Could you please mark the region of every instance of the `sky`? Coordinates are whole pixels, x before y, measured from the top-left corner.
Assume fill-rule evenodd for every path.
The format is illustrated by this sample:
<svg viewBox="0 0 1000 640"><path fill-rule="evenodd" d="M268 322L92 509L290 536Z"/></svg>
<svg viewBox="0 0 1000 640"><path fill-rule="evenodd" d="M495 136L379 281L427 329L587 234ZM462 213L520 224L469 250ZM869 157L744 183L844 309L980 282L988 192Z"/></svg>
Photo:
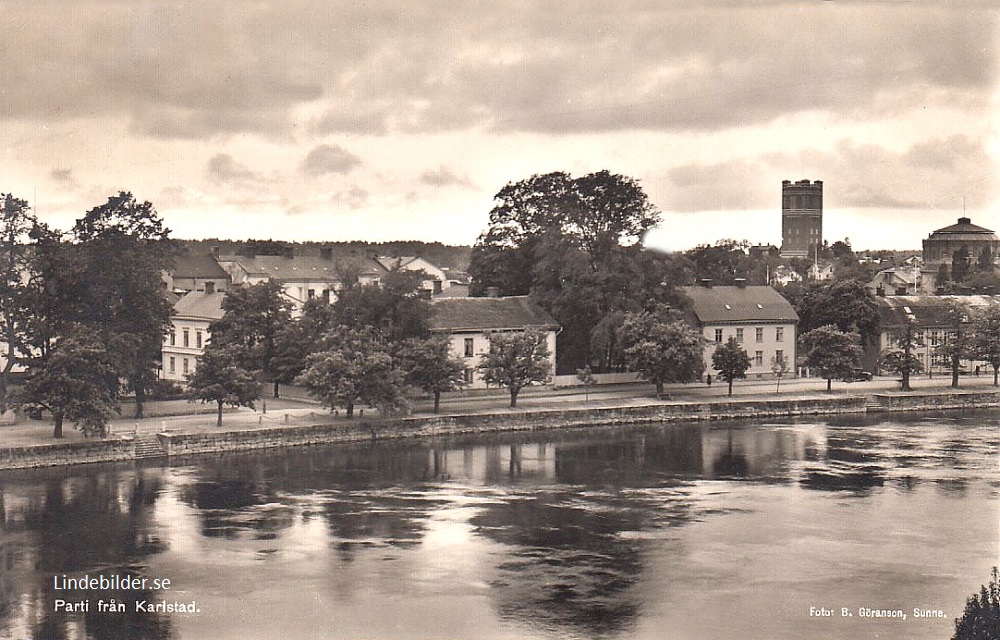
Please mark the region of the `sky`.
<svg viewBox="0 0 1000 640"><path fill-rule="evenodd" d="M270 238L289 241L420 240L470 246L488 226L494 196L505 184L554 170L580 175L606 169L638 180L663 219L644 239L647 247L678 251L725 238L780 245L781 180L824 180L824 236L830 243L847 238L855 249L919 249L921 239L965 214L983 227L1000 230L997 167L1000 156L1000 92L997 67L1000 14L989 2L950 0L809 0L461 1L221 0L0 0L0 191L28 199L41 219L61 229L123 189L154 205L176 238Z"/></svg>

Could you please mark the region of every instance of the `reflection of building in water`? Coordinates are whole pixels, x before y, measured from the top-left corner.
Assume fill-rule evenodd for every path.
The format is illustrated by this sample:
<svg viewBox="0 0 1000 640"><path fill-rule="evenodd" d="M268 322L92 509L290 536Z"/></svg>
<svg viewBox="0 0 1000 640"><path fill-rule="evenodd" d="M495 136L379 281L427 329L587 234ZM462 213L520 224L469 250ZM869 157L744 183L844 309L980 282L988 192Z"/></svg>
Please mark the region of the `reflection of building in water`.
<svg viewBox="0 0 1000 640"><path fill-rule="evenodd" d="M431 449L428 454L433 475L439 478L472 480L477 482L498 483L527 479L550 480L556 477L556 463L554 453L556 446L549 443L529 443L525 444L508 444L457 449L451 448Z"/></svg>
<svg viewBox="0 0 1000 640"><path fill-rule="evenodd" d="M772 429L764 430L752 426L705 430L702 447L702 457L703 473L706 478L733 477L773 477L782 474L786 465L791 461L804 459L807 447L811 445L811 438L793 430L783 431Z"/></svg>

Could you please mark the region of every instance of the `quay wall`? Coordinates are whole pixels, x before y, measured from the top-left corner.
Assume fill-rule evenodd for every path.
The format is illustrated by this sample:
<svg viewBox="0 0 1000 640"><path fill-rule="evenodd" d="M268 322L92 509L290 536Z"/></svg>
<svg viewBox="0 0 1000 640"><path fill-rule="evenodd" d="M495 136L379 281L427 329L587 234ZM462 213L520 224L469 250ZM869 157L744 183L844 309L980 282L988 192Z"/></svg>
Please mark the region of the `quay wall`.
<svg viewBox="0 0 1000 640"><path fill-rule="evenodd" d="M0 447L0 469L19 469L89 463L127 461L134 459L135 451L134 440L130 437L99 439L68 443L57 443L16 447Z"/></svg>

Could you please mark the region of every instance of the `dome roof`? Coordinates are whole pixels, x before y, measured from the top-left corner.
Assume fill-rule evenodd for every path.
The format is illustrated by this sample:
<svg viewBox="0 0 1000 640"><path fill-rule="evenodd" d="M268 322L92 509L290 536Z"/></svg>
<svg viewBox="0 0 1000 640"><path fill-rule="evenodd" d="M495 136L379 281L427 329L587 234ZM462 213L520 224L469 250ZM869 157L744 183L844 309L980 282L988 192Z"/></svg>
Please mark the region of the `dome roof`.
<svg viewBox="0 0 1000 640"><path fill-rule="evenodd" d="M958 219L957 223L937 230L932 233L930 237L933 239L940 236L948 236L940 239L954 239L954 236L973 236L969 239L987 240L985 239L997 239L995 233L991 230L972 224L970 218L962 217Z"/></svg>

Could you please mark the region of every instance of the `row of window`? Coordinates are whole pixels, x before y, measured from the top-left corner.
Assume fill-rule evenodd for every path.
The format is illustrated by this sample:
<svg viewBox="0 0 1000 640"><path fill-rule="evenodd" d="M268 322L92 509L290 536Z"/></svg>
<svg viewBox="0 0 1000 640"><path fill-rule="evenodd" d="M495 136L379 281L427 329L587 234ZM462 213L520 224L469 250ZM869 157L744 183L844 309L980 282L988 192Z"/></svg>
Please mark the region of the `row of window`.
<svg viewBox="0 0 1000 640"><path fill-rule="evenodd" d="M755 327L755 341L759 343L764 342L764 327ZM784 327L775 327L775 342L783 342L784 334ZM744 342L744 328L736 328L736 332L735 337L736 341L740 343ZM723 328L715 328L715 342L719 343L723 342Z"/></svg>
<svg viewBox="0 0 1000 640"><path fill-rule="evenodd" d="M185 327L181 329L181 346L186 347L191 347L190 332L189 328ZM203 331L200 329L195 329L195 348L202 348L203 344ZM177 330L173 328L168 336L168 341L170 346L177 346Z"/></svg>
<svg viewBox="0 0 1000 640"><path fill-rule="evenodd" d="M185 357L181 361L182 368L181 372L186 375L191 371L190 364L190 359ZM168 372L172 374L176 373L176 357L169 357L168 362Z"/></svg>

